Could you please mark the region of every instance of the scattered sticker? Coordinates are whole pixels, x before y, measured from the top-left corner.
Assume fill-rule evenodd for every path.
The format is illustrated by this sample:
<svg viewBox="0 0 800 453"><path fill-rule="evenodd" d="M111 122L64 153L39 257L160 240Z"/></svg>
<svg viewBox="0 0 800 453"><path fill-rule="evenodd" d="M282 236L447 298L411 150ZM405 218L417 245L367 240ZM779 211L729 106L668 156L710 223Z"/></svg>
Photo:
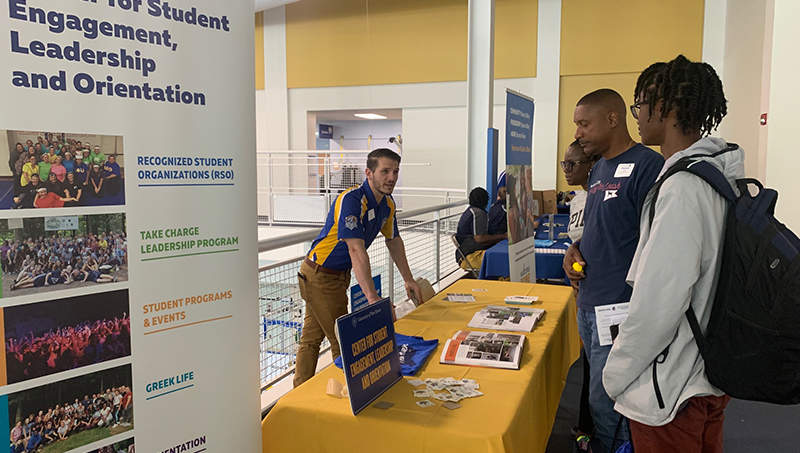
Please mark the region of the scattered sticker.
<svg viewBox="0 0 800 453"><path fill-rule="evenodd" d="M421 407L425 408L430 407L436 405L430 401L426 399L426 400L417 401L416 404Z"/></svg>
<svg viewBox="0 0 800 453"><path fill-rule="evenodd" d="M442 406L450 410L455 410L461 408L462 406L454 402L446 402L442 404Z"/></svg>
<svg viewBox="0 0 800 453"><path fill-rule="evenodd" d="M417 379L412 379L414 380L408 380L407 382L411 385L416 387L418 386L425 385L425 382L421 380Z"/></svg>

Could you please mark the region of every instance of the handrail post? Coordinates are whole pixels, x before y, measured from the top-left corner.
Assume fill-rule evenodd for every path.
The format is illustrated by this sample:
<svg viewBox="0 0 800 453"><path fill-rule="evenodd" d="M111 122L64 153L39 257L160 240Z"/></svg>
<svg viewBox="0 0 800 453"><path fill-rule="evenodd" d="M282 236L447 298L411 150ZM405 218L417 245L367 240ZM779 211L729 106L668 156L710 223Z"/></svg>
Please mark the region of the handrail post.
<svg viewBox="0 0 800 453"><path fill-rule="evenodd" d="M388 271L389 287L390 291L389 296L394 304L395 299L396 299L395 295L394 276L394 263L389 256L387 260L388 262ZM387 252L388 255L388 249Z"/></svg>
<svg viewBox="0 0 800 453"><path fill-rule="evenodd" d="M434 246L435 252L436 274L436 283L438 284L440 281L441 264L440 255L440 225L441 219L440 213L441 211L437 210L434 214L435 223L434 224Z"/></svg>
<svg viewBox="0 0 800 453"><path fill-rule="evenodd" d="M269 225L272 226L274 219L274 202L275 202L273 194L274 174L274 165L272 153L268 154L269 180L268 186L269 216Z"/></svg>
<svg viewBox="0 0 800 453"><path fill-rule="evenodd" d="M331 166L330 157L330 153L325 153L323 159L323 170L324 174L323 176L324 186L323 190L325 197L327 209L329 209L332 202L332 196L330 186L330 170ZM326 210L326 217L328 212Z"/></svg>

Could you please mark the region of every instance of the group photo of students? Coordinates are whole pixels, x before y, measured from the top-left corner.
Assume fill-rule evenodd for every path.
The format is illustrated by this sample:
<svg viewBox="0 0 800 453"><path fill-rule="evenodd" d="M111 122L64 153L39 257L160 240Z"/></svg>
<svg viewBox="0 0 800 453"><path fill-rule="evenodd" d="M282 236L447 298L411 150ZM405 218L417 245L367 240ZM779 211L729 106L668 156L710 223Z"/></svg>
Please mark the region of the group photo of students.
<svg viewBox="0 0 800 453"><path fill-rule="evenodd" d="M125 213L67 217L68 221L77 218L75 229L48 231L44 217L21 219L22 228L8 228L8 221L0 221L0 262L2 266L2 284L5 297L10 297L47 291L101 283L110 283L128 280L127 236L125 232Z"/></svg>
<svg viewBox="0 0 800 453"><path fill-rule="evenodd" d="M10 453L28 453L32 452L51 453L67 451L133 429L133 397L131 381L131 365L117 367L15 393L9 395Z"/></svg>
<svg viewBox="0 0 800 453"><path fill-rule="evenodd" d="M0 188L5 194L0 201L0 209L58 208L62 207L124 205L124 169L122 165L122 137L92 136L93 143L86 137L75 134L43 132L35 136L25 131L0 131L0 136L5 135L9 146L0 149L0 158L7 158L8 167L0 169ZM8 155L1 154L7 149Z"/></svg>
<svg viewBox="0 0 800 453"><path fill-rule="evenodd" d="M20 382L128 356L131 352L130 311L127 290L120 290L15 306L4 309L5 346L7 377L8 384Z"/></svg>

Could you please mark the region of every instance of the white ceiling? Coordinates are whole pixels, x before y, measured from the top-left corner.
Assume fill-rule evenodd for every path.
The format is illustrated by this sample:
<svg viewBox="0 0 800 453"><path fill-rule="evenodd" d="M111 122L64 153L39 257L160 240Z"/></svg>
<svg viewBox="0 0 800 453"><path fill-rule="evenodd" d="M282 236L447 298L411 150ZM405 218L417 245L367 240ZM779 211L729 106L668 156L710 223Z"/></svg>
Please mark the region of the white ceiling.
<svg viewBox="0 0 800 453"><path fill-rule="evenodd" d="M369 120L354 116L357 113L372 113L385 116L390 120L402 120L402 109L362 109L360 110L341 110L319 111L311 111L308 113L316 114L317 119L317 123L344 121L383 121L381 120Z"/></svg>

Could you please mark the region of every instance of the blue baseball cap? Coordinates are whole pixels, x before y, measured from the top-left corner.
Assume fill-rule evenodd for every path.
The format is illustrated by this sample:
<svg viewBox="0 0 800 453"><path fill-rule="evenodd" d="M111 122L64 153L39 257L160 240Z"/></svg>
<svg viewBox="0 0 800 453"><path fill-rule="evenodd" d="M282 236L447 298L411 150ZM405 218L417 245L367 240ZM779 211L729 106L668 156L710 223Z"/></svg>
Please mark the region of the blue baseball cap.
<svg viewBox="0 0 800 453"><path fill-rule="evenodd" d="M506 173L504 170L499 176L497 182L497 188L499 189L503 187L506 187Z"/></svg>

